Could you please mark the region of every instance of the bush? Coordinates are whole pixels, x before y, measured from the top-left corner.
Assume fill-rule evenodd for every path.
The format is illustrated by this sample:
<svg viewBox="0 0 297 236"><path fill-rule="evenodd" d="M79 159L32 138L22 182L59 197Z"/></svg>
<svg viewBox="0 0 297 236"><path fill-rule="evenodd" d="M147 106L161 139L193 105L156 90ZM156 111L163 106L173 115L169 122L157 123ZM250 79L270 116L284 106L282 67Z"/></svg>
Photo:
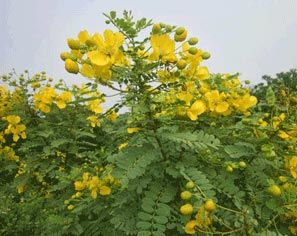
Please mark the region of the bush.
<svg viewBox="0 0 297 236"><path fill-rule="evenodd" d="M27 71L18 77L13 73L2 77L3 84L0 88L0 188L0 235L123 235L152 236L171 235L282 235L297 234L297 185L297 156L296 141L297 137L296 94L296 71L279 74L276 79L265 78L268 83L255 86L252 91L240 83L237 74L210 74L203 61L209 59L210 54L195 46L199 39L188 37L187 29L160 23L155 24L145 18L134 20L130 12L125 12L120 19L114 11L106 15L108 24L113 24L119 32L105 30L103 35L81 31L76 38L68 39L69 52L62 52L61 57L68 73L81 74L89 80L83 85L66 86L63 81L55 82L43 72L30 77ZM102 110L102 103L111 96L118 96L119 101L106 110ZM98 89L102 85L114 90L116 94L108 95L100 93Z"/></svg>

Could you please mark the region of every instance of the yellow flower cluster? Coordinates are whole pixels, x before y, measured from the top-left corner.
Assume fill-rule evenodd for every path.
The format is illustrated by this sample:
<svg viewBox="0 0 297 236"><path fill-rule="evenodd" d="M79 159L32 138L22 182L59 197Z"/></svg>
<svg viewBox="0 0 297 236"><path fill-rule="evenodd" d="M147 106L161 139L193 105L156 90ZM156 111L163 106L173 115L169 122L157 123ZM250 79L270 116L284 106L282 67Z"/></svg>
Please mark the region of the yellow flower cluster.
<svg viewBox="0 0 297 236"><path fill-rule="evenodd" d="M0 155L4 155L4 158L5 156L7 160L14 161L18 162L19 161L19 157L11 147L7 146L2 147L0 144Z"/></svg>
<svg viewBox="0 0 297 236"><path fill-rule="evenodd" d="M19 116L13 115L9 115L3 118L2 119L8 122L8 126L7 127L4 131L4 134L12 134L13 136L13 141L16 142L18 141L21 136L22 139L26 139L26 132L25 134L26 127L25 125L20 123L21 122L21 118Z"/></svg>
<svg viewBox="0 0 297 236"><path fill-rule="evenodd" d="M172 89L166 94L161 93L156 97L159 99L165 96L164 103L166 104L161 113L157 114L157 116L164 115L171 115L186 116L194 121L198 119L199 116L205 113L215 116L222 115L227 116L235 112L249 114L247 111L257 103L257 98L251 95L247 89L242 88L238 82L238 78L229 79L227 76L221 78L220 87L211 85L211 79L204 80L188 81L184 82L178 89Z"/></svg>
<svg viewBox="0 0 297 236"><path fill-rule="evenodd" d="M98 194L102 196L106 196L111 194L111 189L108 185L114 184L115 183L115 179L110 175L107 176L101 179L97 176L91 176L88 172L84 172L82 177L82 181L75 181L74 186L76 191L80 192L84 190L88 189L92 198L95 199L97 198Z"/></svg>
<svg viewBox="0 0 297 236"><path fill-rule="evenodd" d="M49 113L51 110L51 105L55 102L58 108L63 110L66 106L66 104L72 101L72 93L68 91L64 91L59 94L58 95L54 88L50 87L45 87L41 89L38 93L34 94L34 103L35 109L39 110L45 113Z"/></svg>
<svg viewBox="0 0 297 236"><path fill-rule="evenodd" d="M77 40L72 38L68 39L68 45L71 50L71 53L66 52L62 53L61 57L65 62L65 68L69 73L73 73L77 74L78 72L85 77L92 79L92 78L96 78L101 79L105 81L110 79L112 74L111 69L112 65L128 65L129 63L121 48L124 40L123 34L119 32L115 32L115 33L111 30L105 30L103 35L96 33L92 35L89 34L87 30L79 32ZM81 66L79 69L79 63Z"/></svg>
<svg viewBox="0 0 297 236"><path fill-rule="evenodd" d="M12 92L10 92L6 86L2 85L0 85L0 117L4 116L17 104L21 102L22 98L22 92L21 90L17 88Z"/></svg>

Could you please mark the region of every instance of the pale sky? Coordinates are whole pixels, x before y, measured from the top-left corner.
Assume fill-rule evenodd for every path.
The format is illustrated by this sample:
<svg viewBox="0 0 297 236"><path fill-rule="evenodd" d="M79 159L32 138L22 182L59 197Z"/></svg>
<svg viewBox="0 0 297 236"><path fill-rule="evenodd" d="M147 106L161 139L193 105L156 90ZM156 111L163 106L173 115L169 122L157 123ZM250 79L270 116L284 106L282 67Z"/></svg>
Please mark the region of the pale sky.
<svg viewBox="0 0 297 236"><path fill-rule="evenodd" d="M7 73L14 67L19 74L27 68L31 74L45 70L51 76L57 79L63 78L69 83L83 80L79 75L71 75L65 72L63 62L59 57L60 52L67 50L66 38L75 37L80 30L87 29L90 33L101 32L107 27L104 23L105 19L102 13L113 10L121 13L124 9L132 10L136 18L141 17L153 18L155 22L162 22L187 27L190 36L197 36L200 40L198 46L210 52L213 57L205 63L211 72L230 73L240 72L242 81L248 79L254 83L260 80L261 76L265 74L271 74L297 67L297 0L177 0L133 0L89 0L85 1L79 0L0 0L0 74Z"/></svg>

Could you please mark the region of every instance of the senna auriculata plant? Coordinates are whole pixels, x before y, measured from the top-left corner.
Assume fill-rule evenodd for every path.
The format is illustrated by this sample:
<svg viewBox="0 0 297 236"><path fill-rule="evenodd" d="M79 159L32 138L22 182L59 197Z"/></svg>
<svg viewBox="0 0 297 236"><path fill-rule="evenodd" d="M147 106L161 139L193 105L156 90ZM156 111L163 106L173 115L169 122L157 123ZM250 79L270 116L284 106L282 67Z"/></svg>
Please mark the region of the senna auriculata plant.
<svg viewBox="0 0 297 236"><path fill-rule="evenodd" d="M182 27L174 26L145 19L135 20L126 10L121 18L114 12L105 15L107 24L115 27L100 33L93 33L83 30L76 37L66 40L70 50L60 54L68 73L80 74L89 81L82 85L67 86L61 81L55 83L43 73L31 77L26 73L15 82L12 74L1 79L15 89L9 90L2 86L0 112L2 117L0 134L2 162L5 167L0 173L2 190L0 197L7 195L0 217L6 223L1 232L6 236L23 232L48 235L121 235L153 236L170 235L285 235L296 234L296 200L297 156L296 143L297 135L296 114L291 106L279 107L279 97L273 94L277 86L267 89L263 84L254 91L259 97L254 96L248 87L241 84L237 74L211 74L206 65L211 54L199 48L199 40ZM111 96L116 96L119 100L106 110L100 105ZM102 94L98 89L102 86L112 89L114 94ZM22 223L27 225L13 227Z"/></svg>

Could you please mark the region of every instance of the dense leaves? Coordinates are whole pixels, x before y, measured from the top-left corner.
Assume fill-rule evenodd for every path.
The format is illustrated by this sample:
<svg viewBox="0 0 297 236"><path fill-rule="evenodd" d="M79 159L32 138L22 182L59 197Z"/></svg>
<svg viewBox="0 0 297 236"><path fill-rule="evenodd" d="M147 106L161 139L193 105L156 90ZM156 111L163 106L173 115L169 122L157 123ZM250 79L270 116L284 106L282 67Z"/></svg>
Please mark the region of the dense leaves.
<svg viewBox="0 0 297 236"><path fill-rule="evenodd" d="M27 72L19 76L13 73L1 77L0 100L0 234L5 236L18 235L108 235L155 236L174 235L297 235L297 146L297 103L296 70L278 74L275 78L264 76L265 83L261 83L250 89L240 83L238 75L211 74L203 63L211 54L197 47L197 37L188 38L188 31L184 28L161 23L154 23L144 18L135 21L130 12L125 11L121 18L114 11L106 15L108 24L113 24L118 31L105 30L103 34L92 34L85 30L67 41L70 51L61 53L67 72L75 74L79 73L89 81L81 85L68 86L62 81L55 82L43 72L32 76ZM111 107L103 110L102 103L110 96L116 96L119 100ZM116 93L107 95L99 92L99 84L108 87Z"/></svg>

